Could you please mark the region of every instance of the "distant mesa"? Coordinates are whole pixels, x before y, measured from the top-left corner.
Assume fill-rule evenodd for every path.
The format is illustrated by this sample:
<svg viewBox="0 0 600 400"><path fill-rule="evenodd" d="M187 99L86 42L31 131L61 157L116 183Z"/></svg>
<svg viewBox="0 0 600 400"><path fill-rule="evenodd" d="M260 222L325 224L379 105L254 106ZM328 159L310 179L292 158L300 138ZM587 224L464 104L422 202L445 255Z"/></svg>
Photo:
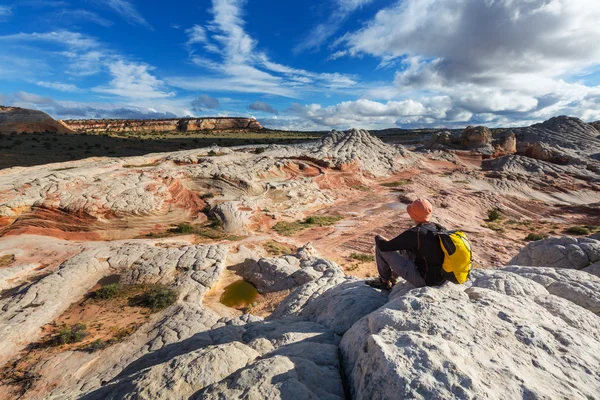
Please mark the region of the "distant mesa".
<svg viewBox="0 0 600 400"><path fill-rule="evenodd" d="M264 129L259 122L252 118L232 117L191 118L171 119L138 120L126 119L104 119L56 120L42 111L13 107L0 106L0 133L36 133L40 132L63 133L75 133L75 131L87 133L120 132L177 132L200 131L222 131L226 130L247 131L256 131Z"/></svg>
<svg viewBox="0 0 600 400"><path fill-rule="evenodd" d="M259 122L252 118L230 117L212 117L208 118L191 118L169 119L136 120L130 119L98 119L76 120L65 120L64 123L74 130L87 133L112 132L177 132L200 131L213 131L234 130L251 131L262 130L263 128Z"/></svg>
<svg viewBox="0 0 600 400"><path fill-rule="evenodd" d="M14 132L23 133L48 132L57 133L74 133L72 129L61 121L57 121L47 114L41 111L27 109L16 107L10 107L0 106L0 133L10 133Z"/></svg>

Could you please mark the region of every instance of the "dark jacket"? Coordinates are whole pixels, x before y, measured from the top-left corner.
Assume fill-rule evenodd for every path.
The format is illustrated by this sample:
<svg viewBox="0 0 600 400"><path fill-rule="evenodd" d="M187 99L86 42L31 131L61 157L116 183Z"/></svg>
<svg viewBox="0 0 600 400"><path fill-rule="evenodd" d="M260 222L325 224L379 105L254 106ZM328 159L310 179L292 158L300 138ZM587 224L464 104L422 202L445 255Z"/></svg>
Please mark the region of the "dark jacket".
<svg viewBox="0 0 600 400"><path fill-rule="evenodd" d="M444 256L439 239L435 233L439 230L443 230L444 228L433 223L421 223L416 226L404 232L393 239L388 241L379 239L376 244L379 250L384 252L404 250L412 251L415 255L415 263L420 274L424 279L428 286L435 286L443 284L448 279L448 274L442 268Z"/></svg>

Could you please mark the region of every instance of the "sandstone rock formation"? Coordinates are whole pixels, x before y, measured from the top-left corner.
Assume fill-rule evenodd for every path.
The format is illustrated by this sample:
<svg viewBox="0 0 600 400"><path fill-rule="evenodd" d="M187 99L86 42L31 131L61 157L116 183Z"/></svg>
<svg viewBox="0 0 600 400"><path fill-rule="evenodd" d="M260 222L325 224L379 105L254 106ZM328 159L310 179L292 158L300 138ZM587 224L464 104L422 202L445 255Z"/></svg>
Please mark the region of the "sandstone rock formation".
<svg viewBox="0 0 600 400"><path fill-rule="evenodd" d="M25 109L16 107L8 107L0 106L0 134L13 133L11 132L24 133L35 133L39 132L62 133L73 133L72 129L59 121L55 120L47 114L41 111Z"/></svg>
<svg viewBox="0 0 600 400"><path fill-rule="evenodd" d="M589 346L598 346L598 336L587 333L599 325L597 315L556 295L547 294L542 285L534 289L535 283L501 271L495 281L476 279L470 289L449 285L440 289L431 288L415 289L394 299L356 323L344 334L340 347L343 357L343 363L353 398L475 398L481 396L497 399L522 396L579 398L594 397L599 387L598 357L589 352ZM515 290L517 285L531 288L523 290ZM553 384L549 385L545 377L551 376Z"/></svg>
<svg viewBox="0 0 600 400"><path fill-rule="evenodd" d="M496 156L503 155L509 155L513 154L517 152L517 144L516 135L512 132L503 137L496 145L495 143Z"/></svg>
<svg viewBox="0 0 600 400"><path fill-rule="evenodd" d="M464 129L461 135L460 140L461 144L465 147L471 149L475 149L486 154L490 153L492 146L492 134L488 127L482 126L469 126Z"/></svg>
<svg viewBox="0 0 600 400"><path fill-rule="evenodd" d="M562 237L560 238L550 238L533 242L524 247L519 254L512 259L510 263L514 265L544 267L578 269L582 269L600 261L600 241L587 238L580 238Z"/></svg>
<svg viewBox="0 0 600 400"><path fill-rule="evenodd" d="M408 156L404 149L388 145L384 143L379 139L364 130L352 129L345 132L333 131L326 135L320 140L316 144L310 157L321 160L331 161L333 166L344 169L353 168L360 169L376 175L381 175L397 169L402 163L402 156Z"/></svg>
<svg viewBox="0 0 600 400"><path fill-rule="evenodd" d="M579 164L588 162L587 158L596 153L600 143L600 139L597 130L579 119L565 116L553 117L547 121L524 128L514 130L517 136L519 153L527 156L561 164Z"/></svg>
<svg viewBox="0 0 600 400"><path fill-rule="evenodd" d="M451 144L452 142L452 136L451 132L447 131L437 132L432 134L428 141L425 143L424 147L427 149L441 149Z"/></svg>
<svg viewBox="0 0 600 400"><path fill-rule="evenodd" d="M241 265L236 268L236 272L246 280L255 285L259 292L263 293L276 292L294 288L305 283L316 280L324 276L330 276L339 275L340 269L336 264L319 259L309 243L308 245L298 250L297 254L284 256L275 258L263 258L256 260L249 259Z"/></svg>
<svg viewBox="0 0 600 400"><path fill-rule="evenodd" d="M74 130L82 132L171 132L177 131L181 132L194 131L212 131L235 130L259 130L263 129L259 122L252 118L217 117L213 118L189 118L175 119L153 120L65 120L64 123Z"/></svg>

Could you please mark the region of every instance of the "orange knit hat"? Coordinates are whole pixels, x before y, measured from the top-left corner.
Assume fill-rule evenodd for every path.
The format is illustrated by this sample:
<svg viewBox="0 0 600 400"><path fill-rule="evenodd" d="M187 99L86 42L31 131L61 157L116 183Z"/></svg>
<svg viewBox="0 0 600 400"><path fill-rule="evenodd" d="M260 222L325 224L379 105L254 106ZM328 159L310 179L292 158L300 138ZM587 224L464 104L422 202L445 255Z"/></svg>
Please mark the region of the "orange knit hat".
<svg viewBox="0 0 600 400"><path fill-rule="evenodd" d="M412 219L418 222L426 222L430 221L431 216L432 212L432 204L428 200L424 199L416 199L412 204L408 205L407 210L408 213Z"/></svg>

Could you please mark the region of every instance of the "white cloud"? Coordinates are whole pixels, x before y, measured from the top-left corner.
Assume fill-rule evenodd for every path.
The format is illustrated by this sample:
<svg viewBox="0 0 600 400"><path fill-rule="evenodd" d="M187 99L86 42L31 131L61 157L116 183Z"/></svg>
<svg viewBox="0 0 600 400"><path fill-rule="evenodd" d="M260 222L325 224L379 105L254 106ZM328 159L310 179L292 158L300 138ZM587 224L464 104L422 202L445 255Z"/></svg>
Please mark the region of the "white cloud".
<svg viewBox="0 0 600 400"><path fill-rule="evenodd" d="M334 9L330 15L326 22L319 24L312 29L304 40L294 47L294 50L297 54L306 50L317 49L326 42L326 40L335 34L346 20L351 13L364 6L374 1L372 0L334 0L333 5Z"/></svg>
<svg viewBox="0 0 600 400"><path fill-rule="evenodd" d="M381 83L366 89L363 96L383 99L412 98L422 102L433 96L442 96L449 99L452 111L441 121L452 121L449 116L460 119L482 120L492 124L509 122L515 123L541 119L560 113L582 116L598 115L585 107L597 107L598 100L590 101L600 91L600 87L591 87L577 82L577 76L597 69L600 64L600 48L596 44L600 39L600 5L584 0L404 0L381 10L359 30L346 34L335 42L337 48L330 58L371 55L380 59L380 67L399 66L392 84Z"/></svg>
<svg viewBox="0 0 600 400"><path fill-rule="evenodd" d="M12 10L10 6L2 5L0 5L0 22L12 16L13 14Z"/></svg>
<svg viewBox="0 0 600 400"><path fill-rule="evenodd" d="M53 82L37 81L36 85L47 88L65 92L77 92L82 90L78 88L78 87L72 84L66 84L57 82Z"/></svg>
<svg viewBox="0 0 600 400"><path fill-rule="evenodd" d="M95 13L85 10L79 10L81 9L73 10L63 9L51 14L53 19L59 19L63 22L70 23L79 20L89 21L101 26L105 27L109 27L113 25L113 22L101 17Z"/></svg>
<svg viewBox="0 0 600 400"><path fill-rule="evenodd" d="M187 42L188 45L199 43L204 43L207 41L207 37L206 32L204 28L198 25L194 25L193 27L186 30L186 34L187 33L189 38Z"/></svg>
<svg viewBox="0 0 600 400"><path fill-rule="evenodd" d="M243 12L242 7L246 4L246 0L214 0L210 11L214 17L205 27L196 25L186 31L188 35L187 45L192 63L211 72L202 76L190 77L174 76L166 79L167 84L188 90L217 91L266 94L298 98L308 91L339 90L354 86L356 82L354 77L336 73L320 74L279 64L271 61L267 55L256 48L258 42L247 34L244 28ZM198 50L202 50L210 55L198 55ZM192 44L200 45L199 49L195 48ZM214 60L216 54L220 60Z"/></svg>
<svg viewBox="0 0 600 400"><path fill-rule="evenodd" d="M137 10L134 5L130 2L126 0L98 0L105 4L116 12L124 19L130 23L137 25L143 26L147 28L152 30L154 29L143 17Z"/></svg>
<svg viewBox="0 0 600 400"><path fill-rule="evenodd" d="M54 32L40 33L22 33L0 36L0 43L37 42L47 42L66 47L75 50L81 51L99 47L99 42L92 38L77 32L63 31L52 31Z"/></svg>
<svg viewBox="0 0 600 400"><path fill-rule="evenodd" d="M92 89L97 92L114 94L119 96L137 99L150 99L170 97L174 96L175 92L166 92L162 90L164 83L149 72L155 68L145 64L143 64L121 60L117 60L108 64L109 71L113 78L107 86L100 86Z"/></svg>

